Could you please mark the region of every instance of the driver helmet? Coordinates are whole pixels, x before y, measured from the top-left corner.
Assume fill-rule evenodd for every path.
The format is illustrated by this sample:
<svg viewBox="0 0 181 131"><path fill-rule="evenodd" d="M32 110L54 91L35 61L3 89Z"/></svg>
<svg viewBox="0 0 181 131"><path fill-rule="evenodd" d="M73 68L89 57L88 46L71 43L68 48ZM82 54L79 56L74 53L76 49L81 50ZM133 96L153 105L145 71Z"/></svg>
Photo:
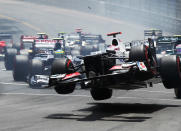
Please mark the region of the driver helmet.
<svg viewBox="0 0 181 131"><path fill-rule="evenodd" d="M118 42L117 39L113 39L112 42L113 47L114 46L118 46Z"/></svg>

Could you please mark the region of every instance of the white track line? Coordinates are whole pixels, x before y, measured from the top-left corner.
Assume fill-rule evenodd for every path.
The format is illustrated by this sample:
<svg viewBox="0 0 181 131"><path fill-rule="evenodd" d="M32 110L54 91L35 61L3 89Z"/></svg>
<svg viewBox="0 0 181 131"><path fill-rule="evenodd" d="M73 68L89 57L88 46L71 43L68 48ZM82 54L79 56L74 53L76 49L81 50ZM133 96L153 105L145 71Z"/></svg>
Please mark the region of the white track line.
<svg viewBox="0 0 181 131"><path fill-rule="evenodd" d="M36 96L62 96L75 97L90 97L92 96L84 95L67 95L53 94L45 94L41 93L43 94L37 93L0 93L0 95L23 95Z"/></svg>
<svg viewBox="0 0 181 131"><path fill-rule="evenodd" d="M7 85L15 85L19 86L18 85L23 86L27 85L26 86L29 84L17 83L10 83L4 82L0 82L0 84Z"/></svg>
<svg viewBox="0 0 181 131"><path fill-rule="evenodd" d="M143 90L132 90L129 92L144 92L157 93L162 93L169 94L173 94L173 92L163 91L155 91Z"/></svg>
<svg viewBox="0 0 181 131"><path fill-rule="evenodd" d="M26 93L0 93L0 95L25 95L29 96L27 95L32 96L56 96L63 97L61 96L68 97L82 97L91 98L91 96L87 95L66 95L52 94L40 94ZM120 99L132 99L136 100L134 99L147 100L162 101L178 102L181 102L181 100L177 99L172 98L174 99L167 99L153 98L148 98L134 97L113 97L111 98Z"/></svg>
<svg viewBox="0 0 181 131"><path fill-rule="evenodd" d="M181 100L179 99L173 99L175 98L171 99L167 99L153 98L147 98L143 97L145 98L141 97L115 97L113 98L120 99L134 99L147 100L161 101L166 101L177 102L181 102Z"/></svg>

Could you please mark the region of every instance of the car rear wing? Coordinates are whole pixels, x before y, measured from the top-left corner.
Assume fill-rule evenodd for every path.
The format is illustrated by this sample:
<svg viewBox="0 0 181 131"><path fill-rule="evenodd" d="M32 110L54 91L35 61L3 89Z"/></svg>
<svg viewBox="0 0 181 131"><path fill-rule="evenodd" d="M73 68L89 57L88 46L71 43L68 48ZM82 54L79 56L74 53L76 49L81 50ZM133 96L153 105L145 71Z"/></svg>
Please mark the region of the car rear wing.
<svg viewBox="0 0 181 131"><path fill-rule="evenodd" d="M36 39L34 40L35 44L52 44L53 43L54 44L58 41L50 39L49 39Z"/></svg>
<svg viewBox="0 0 181 131"><path fill-rule="evenodd" d="M82 31L82 29L78 28L74 30L76 31L74 32L81 33Z"/></svg>
<svg viewBox="0 0 181 131"><path fill-rule="evenodd" d="M121 34L123 33L121 32L111 32L113 33L108 33L107 36L113 36L114 39L116 36L116 35Z"/></svg>
<svg viewBox="0 0 181 131"><path fill-rule="evenodd" d="M20 40L22 42L35 42L33 41L39 37L33 36L29 36L21 35Z"/></svg>

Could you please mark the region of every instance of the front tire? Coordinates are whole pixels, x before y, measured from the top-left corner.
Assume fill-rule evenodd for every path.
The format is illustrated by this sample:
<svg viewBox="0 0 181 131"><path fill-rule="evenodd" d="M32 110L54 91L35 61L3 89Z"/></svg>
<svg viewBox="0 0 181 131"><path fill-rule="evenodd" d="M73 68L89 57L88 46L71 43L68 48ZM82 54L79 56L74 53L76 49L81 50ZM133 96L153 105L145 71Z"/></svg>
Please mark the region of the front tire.
<svg viewBox="0 0 181 131"><path fill-rule="evenodd" d="M112 94L112 89L104 88L91 88L90 92L93 99L98 101L99 100L103 100L111 98Z"/></svg>
<svg viewBox="0 0 181 131"><path fill-rule="evenodd" d="M72 64L71 60L65 58L61 58L59 59L55 59L52 64L51 73L51 75L62 74L68 73L72 73L74 71L73 68L74 70L73 63Z"/></svg>
<svg viewBox="0 0 181 131"><path fill-rule="evenodd" d="M142 46L135 46L130 49L129 56L129 60L132 61L142 61L140 62L144 61L147 61L148 59L148 48L144 45L140 45Z"/></svg>
<svg viewBox="0 0 181 131"><path fill-rule="evenodd" d="M162 79L163 85L164 83L165 88L169 89L174 88L181 88L181 75L180 62L180 58L178 56L174 55L169 55L171 56L166 56L161 58L160 63L160 74Z"/></svg>
<svg viewBox="0 0 181 131"><path fill-rule="evenodd" d="M32 59L30 69L30 75L39 75L43 74L43 62L41 60L37 59Z"/></svg>
<svg viewBox="0 0 181 131"><path fill-rule="evenodd" d="M59 84L54 87L55 91L59 94L69 94L73 92L75 88L75 84Z"/></svg>
<svg viewBox="0 0 181 131"><path fill-rule="evenodd" d="M74 72L73 68L74 70L73 64L70 60L65 58L60 58L62 59L55 59L53 63L52 62L51 75L62 74L67 74L72 73ZM54 90L55 88L55 91L59 94L68 94L73 92L75 88L75 84L71 84L67 83L69 84L59 84L55 85ZM51 85L51 83L48 84Z"/></svg>
<svg viewBox="0 0 181 131"><path fill-rule="evenodd" d="M20 55L16 55L14 60L13 73L13 77L15 81L26 81L26 78L29 72L29 61L28 56Z"/></svg>
<svg viewBox="0 0 181 131"><path fill-rule="evenodd" d="M13 64L14 58L17 53L17 49L12 48L8 48L6 51L4 61L5 66L6 70L12 70L13 68Z"/></svg>

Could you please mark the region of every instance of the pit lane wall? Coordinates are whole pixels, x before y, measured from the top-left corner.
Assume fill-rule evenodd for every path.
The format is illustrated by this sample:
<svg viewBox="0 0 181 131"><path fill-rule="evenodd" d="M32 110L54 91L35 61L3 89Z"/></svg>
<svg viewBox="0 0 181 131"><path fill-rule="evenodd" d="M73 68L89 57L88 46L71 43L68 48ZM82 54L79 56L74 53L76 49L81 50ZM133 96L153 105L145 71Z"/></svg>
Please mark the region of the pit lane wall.
<svg viewBox="0 0 181 131"><path fill-rule="evenodd" d="M127 22L132 23L146 26L148 27L161 29L164 31L176 34L181 34L181 0L37 0L39 1L33 0L34 2L44 3L50 5L57 6L62 8L66 8L85 12L99 15L109 17L120 20L129 21ZM31 2L32 0L25 0Z"/></svg>

